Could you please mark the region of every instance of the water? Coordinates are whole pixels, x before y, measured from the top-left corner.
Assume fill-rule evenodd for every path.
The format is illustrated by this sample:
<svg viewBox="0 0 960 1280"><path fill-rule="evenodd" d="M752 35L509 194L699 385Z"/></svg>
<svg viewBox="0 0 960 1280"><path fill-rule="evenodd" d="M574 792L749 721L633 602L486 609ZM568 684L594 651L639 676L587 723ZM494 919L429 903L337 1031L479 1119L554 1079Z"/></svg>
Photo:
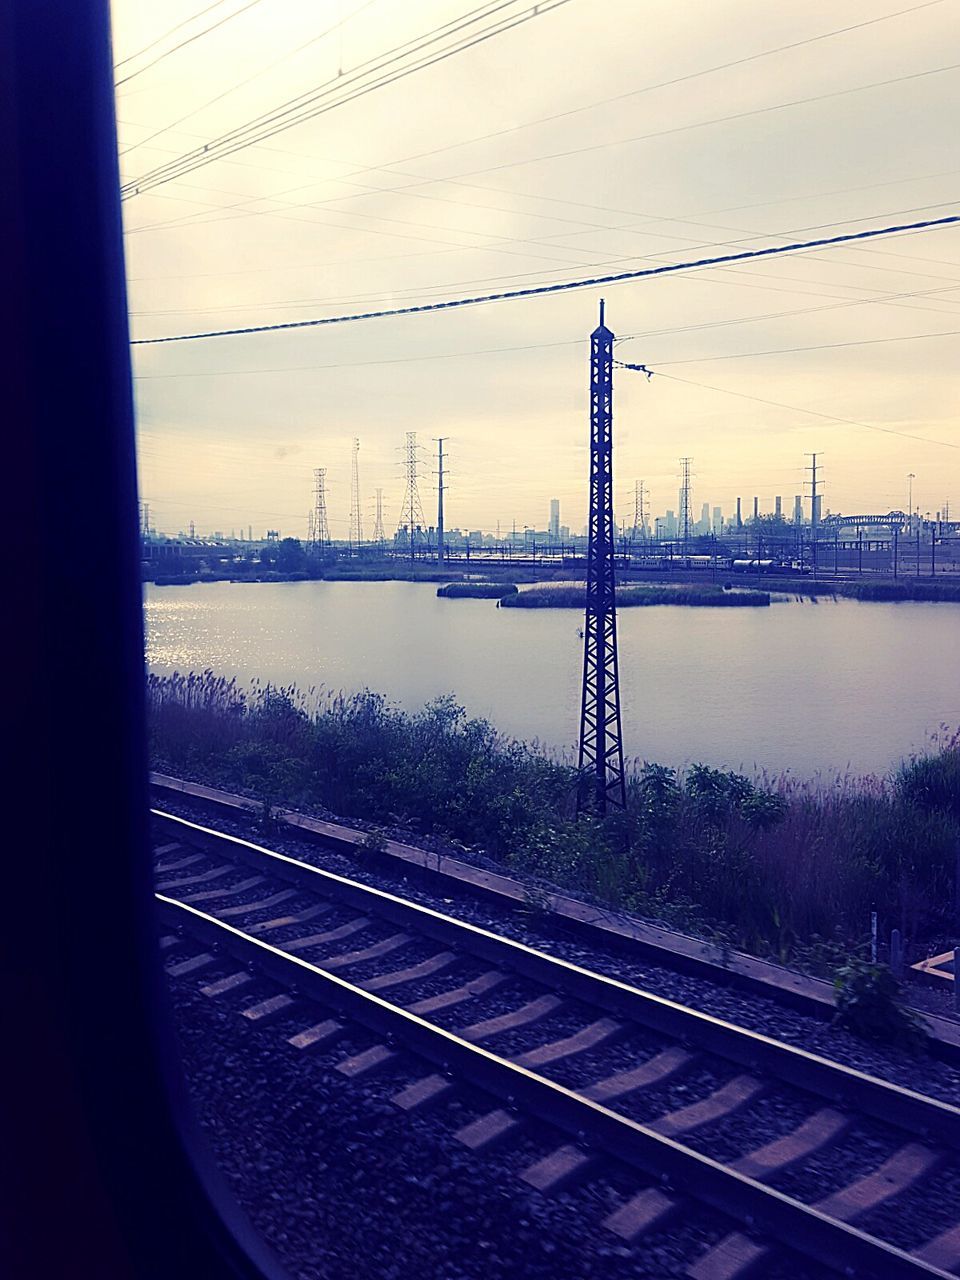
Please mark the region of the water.
<svg viewBox="0 0 960 1280"><path fill-rule="evenodd" d="M621 610L619 624L624 744L627 755L674 765L693 761L810 776L820 771L883 772L912 750L922 749L941 725L960 726L960 605L916 603L776 602L767 609L652 607ZM351 692L369 686L409 709L451 691L471 714L487 717L504 733L561 749L574 747L578 725L582 619L575 610L499 610L493 601L437 599L434 584L305 582L269 584L225 583L145 589L149 666L159 674L213 668L218 674Z"/></svg>

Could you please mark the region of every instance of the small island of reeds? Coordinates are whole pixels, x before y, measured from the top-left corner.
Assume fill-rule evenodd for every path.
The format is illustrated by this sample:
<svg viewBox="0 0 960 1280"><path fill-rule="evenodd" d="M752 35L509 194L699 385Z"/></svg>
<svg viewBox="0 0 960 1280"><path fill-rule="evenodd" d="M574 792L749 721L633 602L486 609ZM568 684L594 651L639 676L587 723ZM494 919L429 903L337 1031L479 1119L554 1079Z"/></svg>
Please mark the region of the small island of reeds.
<svg viewBox="0 0 960 1280"><path fill-rule="evenodd" d="M697 607L733 607L770 606L770 592L750 590L729 591L719 586L650 586L638 585L618 588L616 596L617 606L622 607L665 605L681 605ZM562 585L531 588L500 600L501 606L515 608L584 608L586 600L585 586Z"/></svg>
<svg viewBox="0 0 960 1280"><path fill-rule="evenodd" d="M460 581L462 582L451 582L437 589L437 596L443 598L463 598L494 599L503 600L518 593L518 587L512 583L480 582Z"/></svg>

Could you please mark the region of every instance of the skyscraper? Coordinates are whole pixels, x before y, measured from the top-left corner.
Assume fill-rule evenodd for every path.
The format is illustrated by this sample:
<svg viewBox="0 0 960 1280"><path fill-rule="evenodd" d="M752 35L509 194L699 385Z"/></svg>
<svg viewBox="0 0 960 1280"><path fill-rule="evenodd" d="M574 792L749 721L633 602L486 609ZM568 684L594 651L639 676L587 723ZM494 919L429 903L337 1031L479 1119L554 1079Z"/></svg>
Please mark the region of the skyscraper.
<svg viewBox="0 0 960 1280"><path fill-rule="evenodd" d="M548 531L551 538L555 539L559 539L560 529L560 503L558 498L552 498L550 501L550 509Z"/></svg>

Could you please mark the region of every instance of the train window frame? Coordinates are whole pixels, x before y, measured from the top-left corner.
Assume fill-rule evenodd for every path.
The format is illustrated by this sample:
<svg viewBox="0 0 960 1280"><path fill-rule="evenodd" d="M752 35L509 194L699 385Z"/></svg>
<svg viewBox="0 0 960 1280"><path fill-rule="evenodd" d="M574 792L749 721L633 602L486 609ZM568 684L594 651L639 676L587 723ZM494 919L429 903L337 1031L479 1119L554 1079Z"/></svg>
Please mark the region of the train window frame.
<svg viewBox="0 0 960 1280"><path fill-rule="evenodd" d="M4 1145L0 1271L14 1278L90 1274L114 1277L202 1277L206 1280L280 1280L286 1274L239 1208L191 1114L160 962L148 843L143 640L137 540L136 464L108 0L0 0L0 147L6 179L0 186L0 224L9 333L0 348L9 466L9 522L20 536L12 560L14 612L4 628L9 735L16 748L8 767L4 925L0 937L7 1026L13 1030L0 1103Z"/></svg>

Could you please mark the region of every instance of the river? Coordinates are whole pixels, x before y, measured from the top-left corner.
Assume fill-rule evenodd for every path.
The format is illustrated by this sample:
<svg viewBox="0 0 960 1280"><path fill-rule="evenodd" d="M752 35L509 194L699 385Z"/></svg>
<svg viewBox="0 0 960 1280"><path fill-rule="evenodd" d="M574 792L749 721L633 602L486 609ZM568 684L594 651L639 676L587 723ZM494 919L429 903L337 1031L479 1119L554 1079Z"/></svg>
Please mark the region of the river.
<svg viewBox="0 0 960 1280"><path fill-rule="evenodd" d="M922 749L941 726L960 727L960 605L911 603L881 604L821 599L818 603L781 600L766 608L715 609L666 606L623 609L618 618L624 745L627 756L676 765L698 760L718 767L786 771L802 777L846 771L883 772L911 751ZM161 674L211 668L220 675L351 692L367 686L411 710L444 693L453 693L471 715L487 717L501 732L561 750L574 746L578 725L582 617L573 610L499 610L493 601L437 599L434 584L395 582L319 582L266 584L213 583L176 587L145 586L148 667Z"/></svg>

